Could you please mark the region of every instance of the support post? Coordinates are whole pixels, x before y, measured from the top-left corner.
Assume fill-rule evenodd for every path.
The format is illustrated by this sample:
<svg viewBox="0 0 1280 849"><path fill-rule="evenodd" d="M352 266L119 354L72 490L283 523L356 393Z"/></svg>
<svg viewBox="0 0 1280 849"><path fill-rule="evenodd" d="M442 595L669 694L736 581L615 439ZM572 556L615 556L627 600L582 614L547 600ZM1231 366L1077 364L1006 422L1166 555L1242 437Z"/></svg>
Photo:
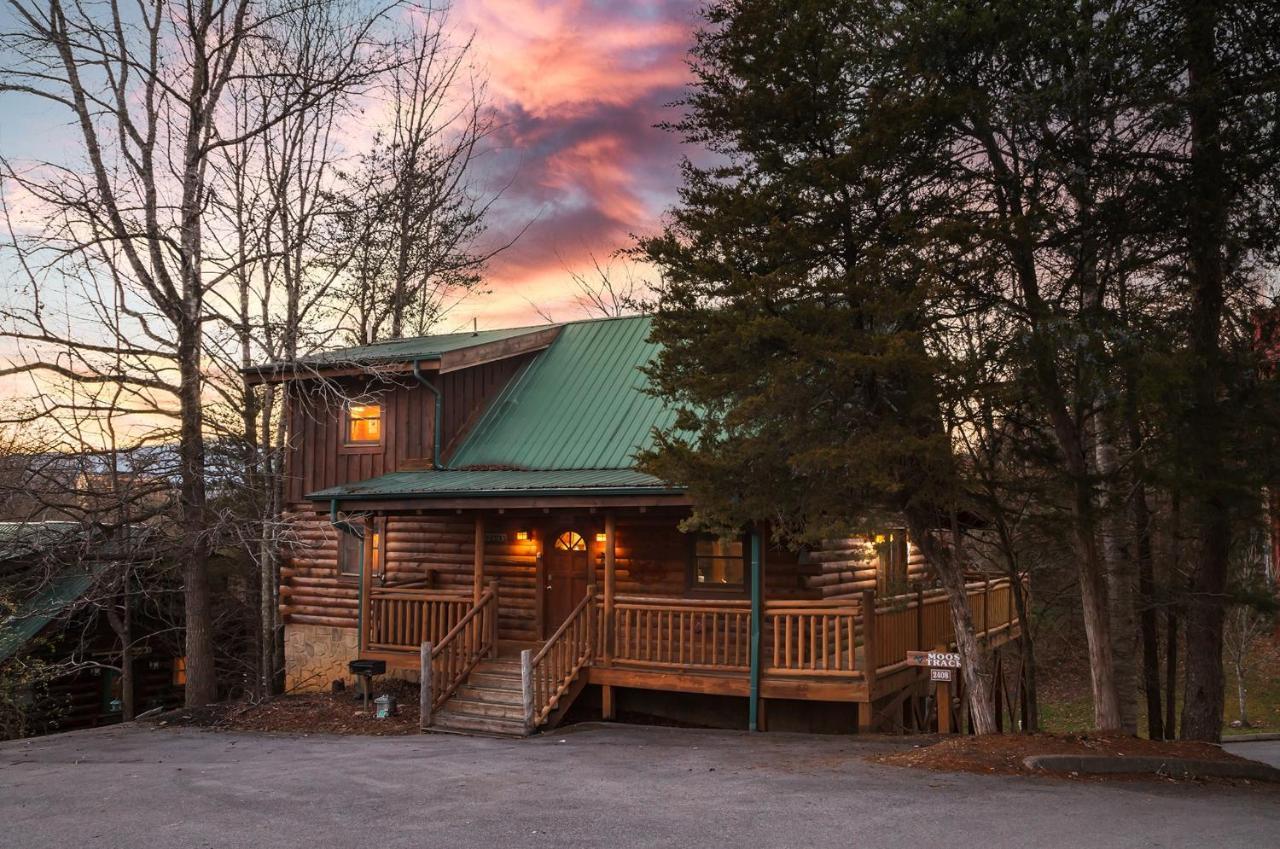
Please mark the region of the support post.
<svg viewBox="0 0 1280 849"><path fill-rule="evenodd" d="M525 649L521 653L522 712L526 729L530 731L534 730L534 702L533 669L532 665L533 649Z"/></svg>
<svg viewBox="0 0 1280 849"><path fill-rule="evenodd" d="M937 709L939 734L949 734L953 732L951 710L951 685L947 682L939 682L936 686L936 693L935 698Z"/></svg>
<svg viewBox="0 0 1280 849"><path fill-rule="evenodd" d="M608 512L605 518L605 533L603 607L602 625L603 631L603 665L611 665L614 649L616 572L616 520L613 512ZM609 694L611 708L612 687L605 687Z"/></svg>
<svg viewBox="0 0 1280 849"><path fill-rule="evenodd" d="M602 716L605 721L613 721L616 717L615 693L613 686L605 684L601 686L602 708Z"/></svg>
<svg viewBox="0 0 1280 849"><path fill-rule="evenodd" d="M430 726L432 718L431 714L432 704L432 666L431 661L433 649L431 642L423 642L420 647L420 730L426 731Z"/></svg>
<svg viewBox="0 0 1280 849"><path fill-rule="evenodd" d="M473 604L478 604L483 593L484 583L484 555L485 543L484 518L482 513L477 512L475 516L474 534L473 593Z"/></svg>
<svg viewBox="0 0 1280 849"><path fill-rule="evenodd" d="M750 590L751 616L749 656L750 660L749 731L760 731L759 722L761 643L761 636L763 615L761 535L758 529L753 529L750 535L751 558L750 563Z"/></svg>
<svg viewBox="0 0 1280 849"><path fill-rule="evenodd" d="M368 553L366 548L362 548L360 575L360 611L359 622L360 632L358 640L359 649L362 654L366 650L369 639L369 634L372 629L372 601L371 597L372 581L372 570ZM339 529L339 535L348 531ZM341 537L338 544L341 545ZM386 639L385 635L382 639Z"/></svg>

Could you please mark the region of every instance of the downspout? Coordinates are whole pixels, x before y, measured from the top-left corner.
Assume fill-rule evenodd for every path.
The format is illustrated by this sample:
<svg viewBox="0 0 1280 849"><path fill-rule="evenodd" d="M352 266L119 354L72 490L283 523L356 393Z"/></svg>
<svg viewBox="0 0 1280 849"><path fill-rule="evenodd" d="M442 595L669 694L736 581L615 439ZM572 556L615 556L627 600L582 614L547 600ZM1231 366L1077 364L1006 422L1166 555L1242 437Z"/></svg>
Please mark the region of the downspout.
<svg viewBox="0 0 1280 849"><path fill-rule="evenodd" d="M752 732L759 730L758 725L760 694L761 637L763 613L762 594L761 539L758 529L753 529L750 535L751 558L750 567L750 584L751 622L749 651L750 661L749 728Z"/></svg>
<svg viewBox="0 0 1280 849"><path fill-rule="evenodd" d="M432 469L437 470L442 470L441 455L442 411L443 404L440 390L423 376L420 366L421 360L414 360L412 374L417 381L434 395L433 440Z"/></svg>

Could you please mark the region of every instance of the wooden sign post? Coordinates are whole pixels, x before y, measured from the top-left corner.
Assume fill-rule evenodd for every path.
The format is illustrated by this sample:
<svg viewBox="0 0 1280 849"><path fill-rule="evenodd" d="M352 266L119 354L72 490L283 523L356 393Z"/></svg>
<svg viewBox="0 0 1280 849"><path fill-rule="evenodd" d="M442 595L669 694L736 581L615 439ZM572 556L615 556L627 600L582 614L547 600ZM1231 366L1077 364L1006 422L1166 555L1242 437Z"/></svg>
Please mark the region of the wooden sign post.
<svg viewBox="0 0 1280 849"><path fill-rule="evenodd" d="M943 646L932 651L922 651L912 650L907 652L906 662L908 666L927 667L930 671L930 681L935 684L935 699L938 715L938 732L944 734L953 732L951 714L952 684L956 672L961 666L961 659L958 653L946 651Z"/></svg>

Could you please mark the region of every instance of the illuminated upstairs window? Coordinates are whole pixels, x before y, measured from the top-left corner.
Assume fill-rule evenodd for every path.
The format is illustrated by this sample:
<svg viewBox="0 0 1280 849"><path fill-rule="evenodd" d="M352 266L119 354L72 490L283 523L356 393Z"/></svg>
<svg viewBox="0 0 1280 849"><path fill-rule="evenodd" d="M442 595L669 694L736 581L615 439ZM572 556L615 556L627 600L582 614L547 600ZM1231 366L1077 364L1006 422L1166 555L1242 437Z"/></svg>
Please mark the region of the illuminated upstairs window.
<svg viewBox="0 0 1280 849"><path fill-rule="evenodd" d="M347 407L346 424L346 445L375 445L380 444L382 437L381 421L382 417L382 406L378 404L352 404Z"/></svg>

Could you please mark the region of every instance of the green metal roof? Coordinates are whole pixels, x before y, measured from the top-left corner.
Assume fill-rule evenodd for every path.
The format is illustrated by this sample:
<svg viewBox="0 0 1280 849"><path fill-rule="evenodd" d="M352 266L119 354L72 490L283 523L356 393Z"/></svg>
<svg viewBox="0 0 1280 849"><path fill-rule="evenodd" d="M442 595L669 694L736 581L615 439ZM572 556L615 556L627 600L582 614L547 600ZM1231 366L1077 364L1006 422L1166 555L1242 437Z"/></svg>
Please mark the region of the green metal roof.
<svg viewBox="0 0 1280 849"><path fill-rule="evenodd" d="M0 662L7 660L19 651L21 647L36 636L60 613L80 598L89 589L93 577L85 571L62 574L51 581L18 609L13 615L0 622Z"/></svg>
<svg viewBox="0 0 1280 849"><path fill-rule="evenodd" d="M675 411L644 391L648 381L640 369L656 357L660 346L648 341L651 319L645 316L581 321L565 325L554 343L513 378L489 407L449 462L451 468L492 467L538 470L599 469L630 469L637 451L651 446L653 427L666 428L674 422Z"/></svg>
<svg viewBox="0 0 1280 849"><path fill-rule="evenodd" d="M629 469L604 469L600 470L446 470L394 472L360 482L342 485L310 494L310 499L369 499L411 497L507 497L547 495L619 495L679 493L654 477Z"/></svg>
<svg viewBox="0 0 1280 849"><path fill-rule="evenodd" d="M8 560L31 555L47 549L86 539L86 528L79 523L68 521L32 521L30 522L0 522L0 560Z"/></svg>
<svg viewBox="0 0 1280 849"><path fill-rule="evenodd" d="M266 372L279 369L299 367L332 367L346 365L360 366L387 363L438 359L445 354L476 346L547 330L551 325L544 325L431 335L391 340L377 343L334 350L303 357L291 362L267 363L252 367L252 371Z"/></svg>

